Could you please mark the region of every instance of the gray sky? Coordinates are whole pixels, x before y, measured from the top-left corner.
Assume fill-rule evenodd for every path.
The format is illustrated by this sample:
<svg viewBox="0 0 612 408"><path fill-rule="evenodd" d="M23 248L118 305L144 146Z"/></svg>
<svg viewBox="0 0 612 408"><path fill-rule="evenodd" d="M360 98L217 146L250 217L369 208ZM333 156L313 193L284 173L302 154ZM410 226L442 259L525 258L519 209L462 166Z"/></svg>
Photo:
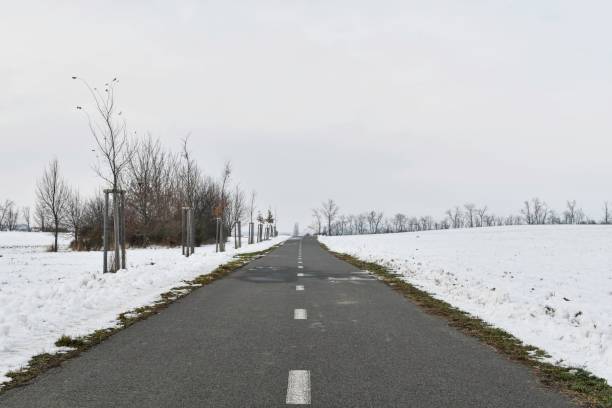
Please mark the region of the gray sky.
<svg viewBox="0 0 612 408"><path fill-rule="evenodd" d="M67 179L88 194L100 183L91 169L93 140L82 117L73 107L90 102L84 87L69 78L76 74L99 86L116 76L120 77L119 100L131 130L158 136L167 146L177 150L180 138L191 132L193 153L206 173L218 175L225 160L232 159L236 177L244 187L257 189L261 206L276 206L283 229L290 231L295 220L303 226L310 222L310 209L329 196L336 199L345 213L374 209L440 218L447 207L468 202L487 205L499 215L518 211L524 199L538 195L560 211L566 199L576 199L590 217L600 217L603 200L612 200L610 153L612 149L612 24L612 3L608 1L521 0L513 1L284 1L109 2L5 2L0 13L0 77L1 199L11 198L21 205L33 204L35 182L50 159L57 155Z"/></svg>

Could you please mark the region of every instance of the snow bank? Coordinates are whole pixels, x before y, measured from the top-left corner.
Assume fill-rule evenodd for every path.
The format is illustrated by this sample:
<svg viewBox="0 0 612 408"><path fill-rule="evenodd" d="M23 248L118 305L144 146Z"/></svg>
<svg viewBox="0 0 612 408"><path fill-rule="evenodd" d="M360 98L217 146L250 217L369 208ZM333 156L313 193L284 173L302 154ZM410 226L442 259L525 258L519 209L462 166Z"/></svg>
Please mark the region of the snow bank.
<svg viewBox="0 0 612 408"><path fill-rule="evenodd" d="M195 254L188 258L182 257L180 249L128 249L127 260L129 268L114 274L101 274L102 253L98 252L23 252L14 248L36 247L33 233L20 233L28 235L22 242L14 240L0 248L0 383L9 379L4 374L9 371L25 366L31 357L42 352L54 352L58 350L53 344L63 333L72 336L84 335L99 329L116 325L116 318L120 313L155 302L161 294L177 286L182 282L213 271L217 266L228 261L237 253L259 251L283 241L288 237L280 237L254 245L246 245L238 250L230 248L224 253L214 253L214 245L196 248ZM8 242L5 233L0 233L0 240L4 243ZM39 237L45 246L47 242Z"/></svg>
<svg viewBox="0 0 612 408"><path fill-rule="evenodd" d="M584 368L612 383L612 226L523 226L467 229L394 234L336 237L319 237L332 250L390 266L407 281L439 298L511 333L525 342L547 351L555 362L564 365Z"/></svg>

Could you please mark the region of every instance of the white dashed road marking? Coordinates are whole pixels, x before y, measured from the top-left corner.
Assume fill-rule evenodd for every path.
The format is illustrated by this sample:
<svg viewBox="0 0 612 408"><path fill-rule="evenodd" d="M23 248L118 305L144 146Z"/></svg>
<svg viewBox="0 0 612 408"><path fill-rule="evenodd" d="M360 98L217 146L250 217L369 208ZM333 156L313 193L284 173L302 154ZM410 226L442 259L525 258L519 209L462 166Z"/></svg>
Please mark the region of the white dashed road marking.
<svg viewBox="0 0 612 408"><path fill-rule="evenodd" d="M286 404L311 404L311 396L310 373L308 370L291 370L289 372L287 392L286 400Z"/></svg>
<svg viewBox="0 0 612 408"><path fill-rule="evenodd" d="M302 291L304 290L304 286L302 285L296 285L296 291Z"/></svg>
<svg viewBox="0 0 612 408"><path fill-rule="evenodd" d="M298 269L303 269L303 265L298 265Z"/></svg>
<svg viewBox="0 0 612 408"><path fill-rule="evenodd" d="M304 273L298 273L297 276L300 277L304 277Z"/></svg>
<svg viewBox="0 0 612 408"><path fill-rule="evenodd" d="M307 313L306 309L295 309L294 312L294 319L299 320L303 320L307 319Z"/></svg>

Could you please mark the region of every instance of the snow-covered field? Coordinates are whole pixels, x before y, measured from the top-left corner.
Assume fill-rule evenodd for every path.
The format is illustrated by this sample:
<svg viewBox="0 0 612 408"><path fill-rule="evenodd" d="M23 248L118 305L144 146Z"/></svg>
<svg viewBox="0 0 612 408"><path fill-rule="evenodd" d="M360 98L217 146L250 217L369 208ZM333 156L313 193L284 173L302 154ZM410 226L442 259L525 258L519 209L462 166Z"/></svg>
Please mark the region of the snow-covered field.
<svg viewBox="0 0 612 408"><path fill-rule="evenodd" d="M43 251L50 247L54 241L53 233L39 232L2 231L0 231L0 255L10 251L11 253L22 252ZM68 234L58 234L58 248L61 250L66 250L71 242L71 236Z"/></svg>
<svg viewBox="0 0 612 408"><path fill-rule="evenodd" d="M552 357L552 361L564 365L584 368L612 383L612 226L585 225L581 226L524 226L466 229L395 234L335 237L319 237L332 250L390 266L412 284L453 305L511 333L525 342L547 351Z"/></svg>
<svg viewBox="0 0 612 408"><path fill-rule="evenodd" d="M234 245L229 241L225 253L215 253L212 245L196 248L195 254L188 258L182 257L180 248L134 249L127 252L128 269L112 274L101 274L102 253L98 252L73 252L67 251L56 253L44 252L54 239L48 233L16 233L0 232L0 383L7 380L6 372L25 366L31 357L42 352L53 352L58 350L53 343L63 334L74 336L87 334L95 330L116 325L116 318L120 313L155 302L161 294L177 286L182 282L213 271L217 266L230 260L236 253L262 250L286 239L284 236L254 245L246 245L238 250L229 247ZM65 248L69 241L65 239L61 241Z"/></svg>

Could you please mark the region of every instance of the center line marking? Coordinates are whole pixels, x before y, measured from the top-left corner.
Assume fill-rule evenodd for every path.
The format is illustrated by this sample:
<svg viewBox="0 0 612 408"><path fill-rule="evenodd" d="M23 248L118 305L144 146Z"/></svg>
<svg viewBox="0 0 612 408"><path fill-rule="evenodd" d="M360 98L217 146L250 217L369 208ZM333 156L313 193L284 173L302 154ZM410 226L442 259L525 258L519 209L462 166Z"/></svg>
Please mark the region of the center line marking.
<svg viewBox="0 0 612 408"><path fill-rule="evenodd" d="M303 277L304 275L304 273L298 273L297 276L299 277Z"/></svg>
<svg viewBox="0 0 612 408"><path fill-rule="evenodd" d="M296 285L296 291L302 291L304 290L304 286L302 285Z"/></svg>
<svg viewBox="0 0 612 408"><path fill-rule="evenodd" d="M294 312L294 319L297 320L306 320L307 318L307 313L306 309L295 309Z"/></svg>
<svg viewBox="0 0 612 408"><path fill-rule="evenodd" d="M288 383L286 399L286 404L311 404L311 395L310 372L307 370L289 370Z"/></svg>
<svg viewBox="0 0 612 408"><path fill-rule="evenodd" d="M303 265L298 265L299 270L300 269L303 269Z"/></svg>

